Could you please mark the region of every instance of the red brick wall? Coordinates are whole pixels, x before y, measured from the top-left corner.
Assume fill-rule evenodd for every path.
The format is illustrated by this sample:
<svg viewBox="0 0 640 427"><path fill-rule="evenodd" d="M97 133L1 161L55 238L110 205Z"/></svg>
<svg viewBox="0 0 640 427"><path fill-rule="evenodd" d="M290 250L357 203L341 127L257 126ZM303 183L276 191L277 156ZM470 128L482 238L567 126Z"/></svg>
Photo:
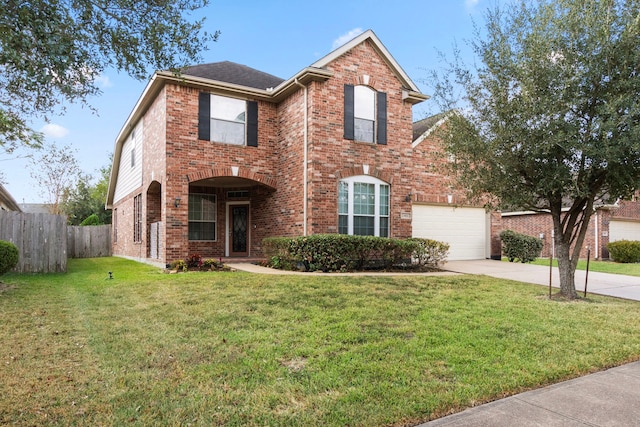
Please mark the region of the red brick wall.
<svg viewBox="0 0 640 427"><path fill-rule="evenodd" d="M221 188L217 189L217 240L213 242L188 242L188 195L190 185L199 185L201 180L222 176L231 176L232 167L238 167L238 176L252 183L250 187L237 187L250 192L250 256L261 256L261 242L264 237L302 235L304 231L304 209L303 190L305 178L309 185L307 220L308 233L336 233L338 221L337 206L338 179L363 173L366 165L370 174L391 184L390 236L395 237L411 237L411 215L402 218L402 213L411 213L411 201L405 201L408 194L417 192L412 143L412 105L402 101L402 85L368 41L338 58L326 67L335 74L327 82L310 82L307 87L308 117L308 172L304 177L304 89L300 89L278 104L258 100L258 147L241 146L198 140L198 103L199 89L172 84L165 86L144 116L143 184L139 192L143 194L144 243L134 245L125 238L133 228L130 196L114 205L119 209L118 242L114 247L115 254L137 257L147 257L148 223L160 220L165 224L160 258L168 262L197 253L206 258L225 256L227 201L226 192L237 188ZM387 145L376 145L343 139L344 84L360 84L366 75L371 76L369 84L373 89L387 93ZM181 197L181 205L176 208L173 201Z"/></svg>
<svg viewBox="0 0 640 427"><path fill-rule="evenodd" d="M543 235L543 244L542 257L549 257L552 252L555 254L553 245L552 236L553 222L550 214L537 214L531 213L527 214L510 215L508 214L502 216L501 221L501 228L492 229L492 238L499 242L499 235L502 230L512 230L516 232L539 238ZM586 259L588 247L591 251L591 259L608 258L608 253L605 248L608 243L608 235L606 225L610 216L609 210L599 210L591 216L583 247L579 256Z"/></svg>
<svg viewBox="0 0 640 427"><path fill-rule="evenodd" d="M368 41L353 48L327 66L335 75L326 82L312 84L309 89L310 108L309 149L309 233L337 233L338 215L337 196L339 179L354 174L362 174L366 164L369 169L369 175L376 176L388 182L391 186L390 237L411 237L411 219L401 219L401 212L411 212L411 203L404 200L412 190L414 178L412 168L412 105L402 101L402 85ZM387 93L387 145L364 143L344 139L343 117L344 113L344 84L362 84L365 75L370 77L369 86L375 90Z"/></svg>

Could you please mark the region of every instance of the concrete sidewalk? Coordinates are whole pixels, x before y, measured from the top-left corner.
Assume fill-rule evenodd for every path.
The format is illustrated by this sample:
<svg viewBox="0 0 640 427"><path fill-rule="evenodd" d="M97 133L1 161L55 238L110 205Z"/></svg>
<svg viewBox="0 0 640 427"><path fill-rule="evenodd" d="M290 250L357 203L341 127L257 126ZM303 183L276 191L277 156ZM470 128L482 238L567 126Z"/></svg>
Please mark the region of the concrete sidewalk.
<svg viewBox="0 0 640 427"><path fill-rule="evenodd" d="M504 262L495 260L475 260L471 261L448 261L443 268L449 271L470 274L480 274L500 278L549 286L549 267L529 264ZM592 293L640 301L640 277L627 276L589 271L588 276L587 293ZM586 272L582 270L576 270L575 275L576 290L580 295L584 290ZM559 288L559 276L558 269L554 267L552 275L552 287Z"/></svg>
<svg viewBox="0 0 640 427"><path fill-rule="evenodd" d="M528 426L544 426L548 427L565 426L640 426L640 362L636 362L520 394L466 410L455 414L422 424L416 427L449 427L458 426L473 427L488 426L495 427Z"/></svg>

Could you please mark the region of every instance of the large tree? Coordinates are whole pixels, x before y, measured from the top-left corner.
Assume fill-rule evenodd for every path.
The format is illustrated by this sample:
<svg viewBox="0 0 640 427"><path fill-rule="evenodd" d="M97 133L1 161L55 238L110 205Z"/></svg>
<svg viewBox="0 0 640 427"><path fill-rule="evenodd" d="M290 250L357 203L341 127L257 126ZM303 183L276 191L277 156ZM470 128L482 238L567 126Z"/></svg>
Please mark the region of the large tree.
<svg viewBox="0 0 640 427"><path fill-rule="evenodd" d="M63 213L61 207L63 196L71 190L80 177L81 171L79 164L75 156L75 151L68 146L60 148L53 144L48 144L44 146L39 155L30 158L31 176L38 184L39 194L45 199L45 203L50 204L50 212L53 214L59 214Z"/></svg>
<svg viewBox="0 0 640 427"><path fill-rule="evenodd" d="M493 201L493 207L549 212L553 219L555 246L559 265L561 294L568 298L576 298L574 273L590 219L597 204L631 196L640 187L640 0L542 0L533 2L522 1L504 8L496 7L485 12L486 27L476 29L475 38L468 43L476 57L473 67L466 65L458 48L441 70L433 72L435 97L444 109L455 109L442 134L446 147L456 158L451 164L454 173L475 198Z"/></svg>
<svg viewBox="0 0 640 427"><path fill-rule="evenodd" d="M218 35L203 32L203 19L191 21L189 14L208 4L208 0L16 0L2 0L0 4L0 149L9 152L22 145L41 145L42 136L29 127L29 118L44 117L55 112L67 102L87 103L88 98L101 92L95 80L109 67L121 70L138 79L148 78L152 71L163 69L175 69L199 60L201 51Z"/></svg>

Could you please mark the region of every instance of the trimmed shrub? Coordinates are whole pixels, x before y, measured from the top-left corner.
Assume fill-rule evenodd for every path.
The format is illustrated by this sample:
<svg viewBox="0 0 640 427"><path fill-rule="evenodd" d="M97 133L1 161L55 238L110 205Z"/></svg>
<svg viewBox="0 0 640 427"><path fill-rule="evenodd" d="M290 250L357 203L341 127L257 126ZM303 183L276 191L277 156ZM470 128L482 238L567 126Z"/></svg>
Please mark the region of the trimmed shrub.
<svg viewBox="0 0 640 427"><path fill-rule="evenodd" d="M91 214L80 223L81 226L89 226L102 225L102 223L99 218L97 214Z"/></svg>
<svg viewBox="0 0 640 427"><path fill-rule="evenodd" d="M304 237L284 238L280 237L263 239L263 251L268 260L269 265L275 268L286 269L300 268L309 271L346 271L389 268L396 267L436 267L445 260L448 250L448 245L443 243L427 239L396 239L368 236L356 236L337 234L319 234Z"/></svg>
<svg viewBox="0 0 640 427"><path fill-rule="evenodd" d="M610 242L607 246L611 257L615 262L624 263L636 263L640 262L640 241L636 241L620 240L621 241Z"/></svg>
<svg viewBox="0 0 640 427"><path fill-rule="evenodd" d="M18 263L19 257L19 252L17 247L13 243L6 241L0 240L0 275L4 274L15 268Z"/></svg>
<svg viewBox="0 0 640 427"><path fill-rule="evenodd" d="M540 256L543 246L542 240L528 235L517 233L511 230L505 230L499 234L502 241L503 254L512 262L518 260L523 263L531 262Z"/></svg>
<svg viewBox="0 0 640 427"><path fill-rule="evenodd" d="M436 241L437 240L418 238L412 238L408 240L415 242L417 245L414 251L413 256L418 265L423 266L431 266L438 267L445 261L448 255L450 246L448 243Z"/></svg>

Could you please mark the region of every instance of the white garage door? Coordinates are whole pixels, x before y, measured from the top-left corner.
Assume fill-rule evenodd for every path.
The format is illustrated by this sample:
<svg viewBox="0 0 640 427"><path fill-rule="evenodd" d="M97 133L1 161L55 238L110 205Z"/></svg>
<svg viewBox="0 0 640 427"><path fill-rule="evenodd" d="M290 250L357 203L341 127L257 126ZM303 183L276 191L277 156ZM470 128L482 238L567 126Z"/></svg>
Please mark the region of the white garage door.
<svg viewBox="0 0 640 427"><path fill-rule="evenodd" d="M483 259L487 258L487 214L483 208L469 208L446 206L414 205L412 212L413 237L427 238L449 243L450 247L448 260L462 260Z"/></svg>
<svg viewBox="0 0 640 427"><path fill-rule="evenodd" d="M636 240L640 241L640 222L628 221L615 220L611 220L609 226L609 241L611 242L621 240Z"/></svg>

